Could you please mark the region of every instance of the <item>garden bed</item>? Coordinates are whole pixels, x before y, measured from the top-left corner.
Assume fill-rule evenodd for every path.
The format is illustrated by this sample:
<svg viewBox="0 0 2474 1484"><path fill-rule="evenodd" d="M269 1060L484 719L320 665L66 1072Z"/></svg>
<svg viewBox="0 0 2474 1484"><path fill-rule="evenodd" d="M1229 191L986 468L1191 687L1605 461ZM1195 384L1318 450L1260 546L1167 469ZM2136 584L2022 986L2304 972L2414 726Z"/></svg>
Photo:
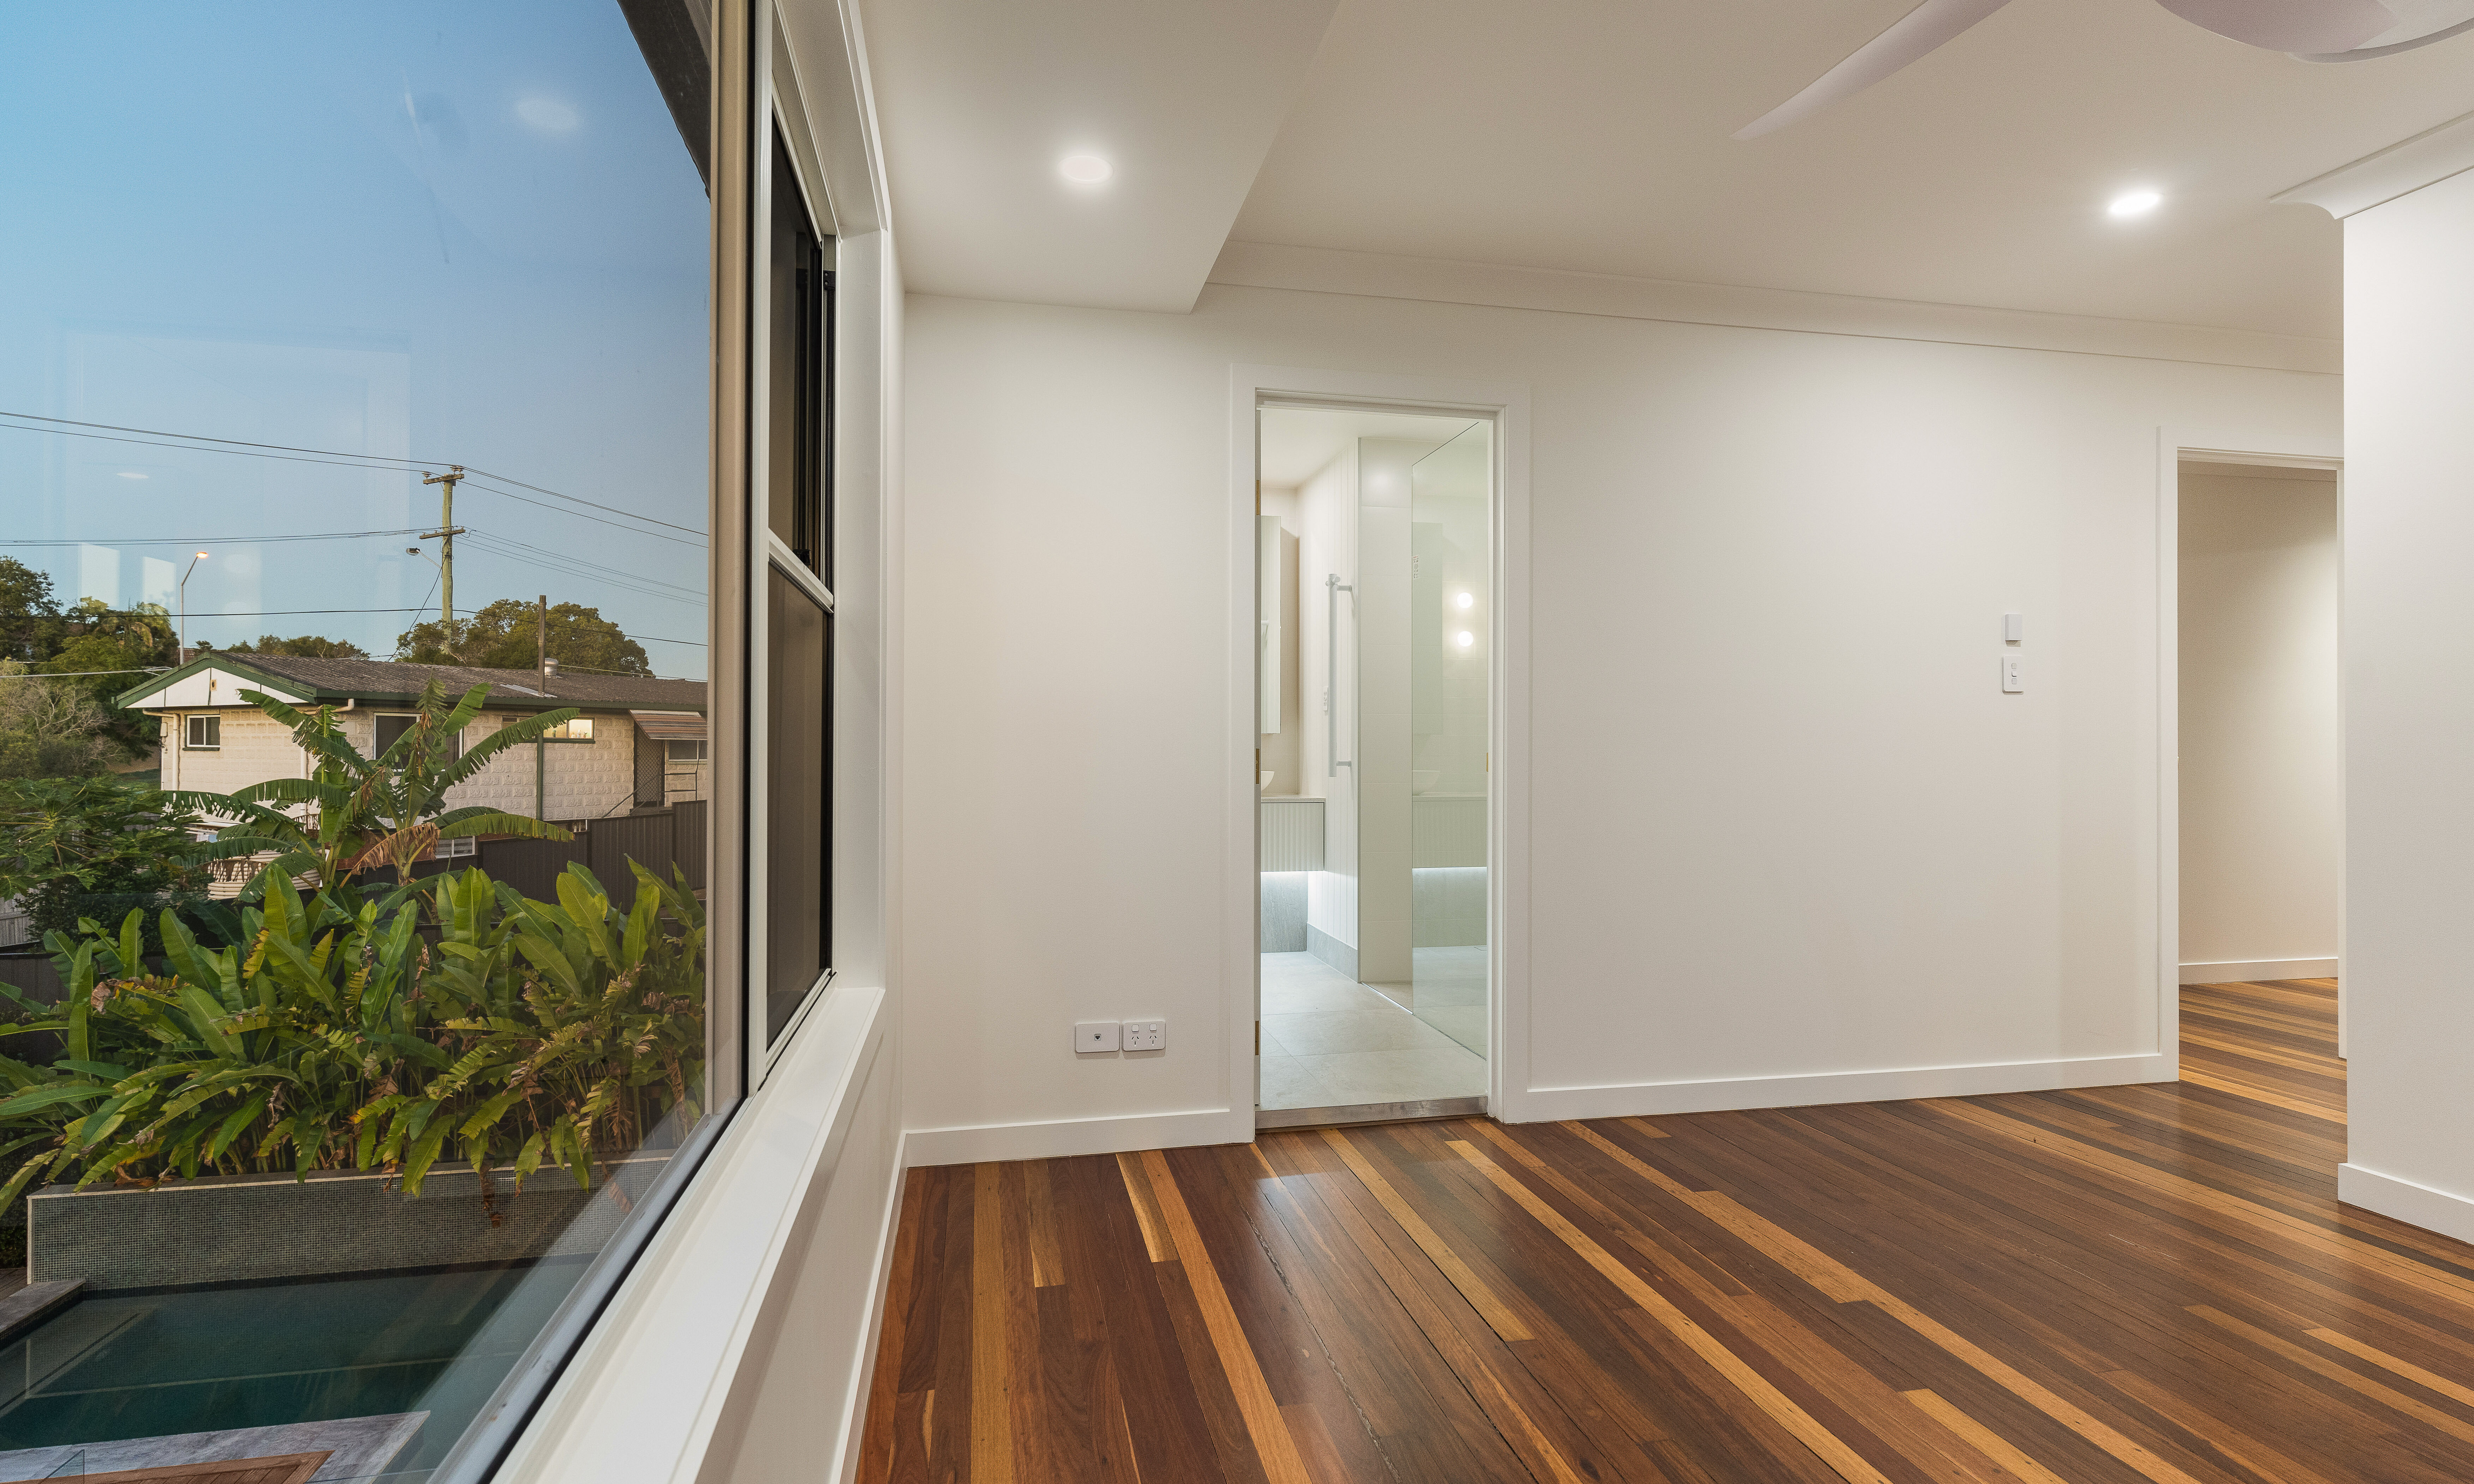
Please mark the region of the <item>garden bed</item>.
<svg viewBox="0 0 2474 1484"><path fill-rule="evenodd" d="M493 1198L484 1202L480 1179L470 1164L441 1162L430 1168L421 1196L406 1197L398 1181L378 1171L313 1171L304 1182L283 1172L167 1180L154 1186L44 1187L27 1198L29 1281L36 1282L83 1280L91 1293L511 1263L596 1253L667 1163L668 1150L640 1153L596 1167L594 1189L584 1190L555 1168L538 1172L519 1194L503 1169L492 1172Z"/></svg>

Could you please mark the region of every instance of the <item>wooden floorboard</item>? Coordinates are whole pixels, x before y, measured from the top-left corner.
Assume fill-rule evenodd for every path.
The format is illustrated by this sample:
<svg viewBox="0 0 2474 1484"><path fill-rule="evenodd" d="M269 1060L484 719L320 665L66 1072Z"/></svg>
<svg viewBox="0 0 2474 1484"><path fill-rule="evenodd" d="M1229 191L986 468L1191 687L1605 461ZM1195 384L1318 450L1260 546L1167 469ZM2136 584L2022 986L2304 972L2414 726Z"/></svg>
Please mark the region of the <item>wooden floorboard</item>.
<svg viewBox="0 0 2474 1484"><path fill-rule="evenodd" d="M2336 1057L2333 980L2184 987L2182 1082L2002 1096L1514 1126L1473 1120L1263 1134L1256 1144L910 1172L861 1458L861 1480L1281 1484L1536 1480L1540 1484L2341 1484L2474 1480L2474 1248L2336 1203L2345 1136L2343 1063Z"/></svg>

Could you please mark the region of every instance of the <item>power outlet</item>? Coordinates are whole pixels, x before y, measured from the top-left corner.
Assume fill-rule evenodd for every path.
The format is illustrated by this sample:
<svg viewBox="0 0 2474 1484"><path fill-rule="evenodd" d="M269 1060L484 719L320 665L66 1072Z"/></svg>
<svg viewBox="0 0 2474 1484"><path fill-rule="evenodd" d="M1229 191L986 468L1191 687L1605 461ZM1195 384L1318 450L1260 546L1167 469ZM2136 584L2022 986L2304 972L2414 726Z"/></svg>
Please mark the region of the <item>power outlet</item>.
<svg viewBox="0 0 2474 1484"><path fill-rule="evenodd" d="M1075 1051L1079 1054L1117 1052L1121 1044L1121 1031L1119 1022L1081 1022L1075 1026Z"/></svg>
<svg viewBox="0 0 2474 1484"><path fill-rule="evenodd" d="M1129 1020L1123 1023L1124 1049L1128 1051L1152 1051L1164 1050L1166 1042L1166 1021L1162 1019Z"/></svg>

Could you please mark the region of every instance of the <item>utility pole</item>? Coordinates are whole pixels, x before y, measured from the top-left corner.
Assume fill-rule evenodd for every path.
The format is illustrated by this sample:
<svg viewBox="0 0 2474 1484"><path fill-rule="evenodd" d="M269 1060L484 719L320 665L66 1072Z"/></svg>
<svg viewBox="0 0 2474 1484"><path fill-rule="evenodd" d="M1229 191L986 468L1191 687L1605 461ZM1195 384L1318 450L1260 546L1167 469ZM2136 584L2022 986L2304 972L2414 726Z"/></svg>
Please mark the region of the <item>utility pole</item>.
<svg viewBox="0 0 2474 1484"><path fill-rule="evenodd" d="M537 613L537 666L538 687L545 699L548 699L546 658L546 594L541 594ZM536 818L546 822L546 740L536 736Z"/></svg>
<svg viewBox="0 0 2474 1484"><path fill-rule="evenodd" d="M439 530L422 534L424 539L442 539L442 593L441 611L442 625L451 625L453 618L453 538L464 531L452 523L452 500L455 487L465 476L464 466L454 465L445 473L426 476L422 481L424 485L437 484L442 486L442 512Z"/></svg>

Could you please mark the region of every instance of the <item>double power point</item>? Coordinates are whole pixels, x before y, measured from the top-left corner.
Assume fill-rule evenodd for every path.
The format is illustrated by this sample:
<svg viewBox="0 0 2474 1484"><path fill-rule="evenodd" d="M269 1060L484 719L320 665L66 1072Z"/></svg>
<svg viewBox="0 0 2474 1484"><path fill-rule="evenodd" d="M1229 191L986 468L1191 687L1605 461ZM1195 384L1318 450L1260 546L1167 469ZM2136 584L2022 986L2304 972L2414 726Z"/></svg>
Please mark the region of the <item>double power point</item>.
<svg viewBox="0 0 2474 1484"><path fill-rule="evenodd" d="M1098 1054L1118 1052L1163 1051L1166 1044L1166 1022L1163 1018L1117 1022L1083 1022L1076 1024L1074 1048L1077 1054Z"/></svg>

